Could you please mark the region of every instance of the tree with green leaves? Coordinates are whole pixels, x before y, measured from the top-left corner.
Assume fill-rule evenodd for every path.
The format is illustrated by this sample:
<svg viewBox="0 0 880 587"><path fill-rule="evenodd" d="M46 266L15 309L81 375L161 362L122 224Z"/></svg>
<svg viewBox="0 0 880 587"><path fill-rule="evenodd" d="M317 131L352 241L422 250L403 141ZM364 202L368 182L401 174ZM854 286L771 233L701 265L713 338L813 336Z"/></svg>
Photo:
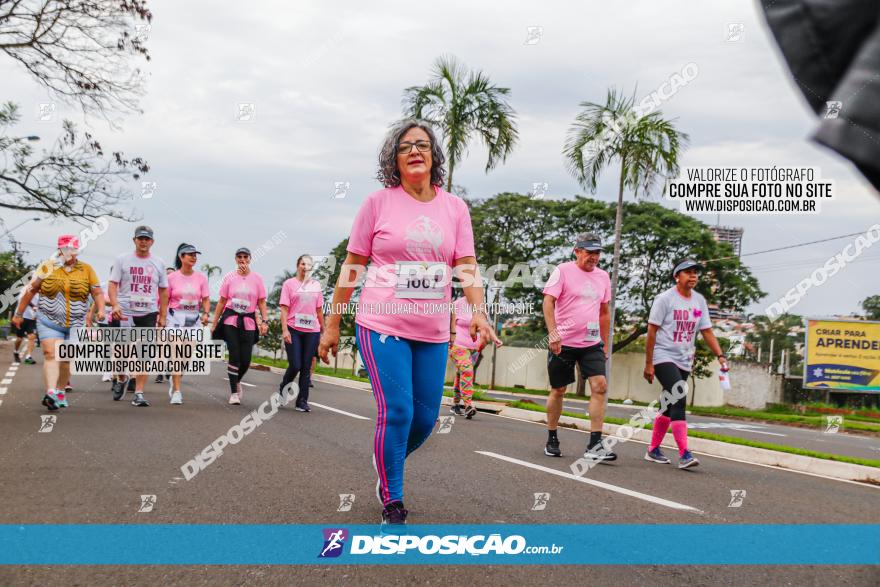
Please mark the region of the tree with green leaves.
<svg viewBox="0 0 880 587"><path fill-rule="evenodd" d="M284 282L291 278L296 277L296 270L284 270L280 275L276 277L270 292L267 298L267 302L269 306L277 308L279 306L281 293Z"/></svg>
<svg viewBox="0 0 880 587"><path fill-rule="evenodd" d="M804 324L802 316L785 313L772 320L765 315L754 315L751 320L754 329L746 335L746 342L751 343L755 349L761 348L762 362L772 361L774 369L778 368L782 352L784 350L789 358L790 373L801 373L803 369L803 357L798 348L803 340L803 334L799 334L795 331ZM773 357L769 357L771 346L773 347ZM757 350L750 358L757 359Z"/></svg>
<svg viewBox="0 0 880 587"><path fill-rule="evenodd" d="M870 320L880 320L880 295L871 295L861 302L861 306L865 313L865 317Z"/></svg>
<svg viewBox="0 0 880 587"><path fill-rule="evenodd" d="M463 159L473 137L477 136L488 150L488 157L485 169L486 173L505 160L513 150L518 138L515 112L508 102L510 89L494 85L483 72L470 70L453 56L442 56L435 61L432 78L423 86L414 86L406 89L403 100L405 115L429 121L441 131L448 167L446 190L452 192L454 172Z"/></svg>
<svg viewBox="0 0 880 587"><path fill-rule="evenodd" d="M273 358L278 359L278 352L284 348L283 337L282 335L281 322L279 318L273 318L268 321L268 330L266 335L260 337L258 345L262 348L273 353Z"/></svg>
<svg viewBox="0 0 880 587"><path fill-rule="evenodd" d="M612 296L610 304L612 336L609 342L609 358L613 348L613 332L615 321L616 299L620 274L621 236L623 220L625 190L629 189L638 197L640 193L647 195L660 177L678 175L680 154L689 137L676 129L672 121L664 119L659 112L642 113L636 108L634 97L626 97L612 89L607 92L605 103L581 102L582 109L569 129L563 152L568 169L582 187L592 193L596 192L601 174L614 163L619 165L618 195L615 221L612 275Z"/></svg>
<svg viewBox="0 0 880 587"><path fill-rule="evenodd" d="M732 252L728 244L717 242L708 227L697 219L655 203L643 202L625 203L620 240L620 276L617 299L620 310L615 316L616 332L614 351L624 350L645 334L651 305L657 295L673 285L671 272L678 258L692 255L708 262L697 287L710 304L740 311L764 295L756 279ZM523 195L504 193L488 199L470 203L477 257L493 264L498 256L507 267L494 275L503 284L503 300L527 302L533 310L532 318L539 326L525 329L527 336L537 342L546 335L541 314L542 289L539 280L547 278L545 267L571 260L574 236L580 232L593 231L608 243L615 230L616 208L613 204L579 196L572 199L544 201L531 199ZM523 283L523 274L512 275L516 263L526 264L529 283ZM599 265L607 265L607 257L603 257Z"/></svg>

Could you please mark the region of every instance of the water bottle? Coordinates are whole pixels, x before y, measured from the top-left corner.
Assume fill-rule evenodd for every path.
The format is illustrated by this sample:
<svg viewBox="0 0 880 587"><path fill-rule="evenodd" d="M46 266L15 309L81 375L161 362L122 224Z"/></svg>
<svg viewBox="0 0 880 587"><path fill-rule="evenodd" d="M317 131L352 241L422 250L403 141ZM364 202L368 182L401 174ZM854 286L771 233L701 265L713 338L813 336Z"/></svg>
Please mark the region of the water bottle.
<svg viewBox="0 0 880 587"><path fill-rule="evenodd" d="M731 389L729 374L729 368L723 367L719 369L719 381L721 389L726 391Z"/></svg>

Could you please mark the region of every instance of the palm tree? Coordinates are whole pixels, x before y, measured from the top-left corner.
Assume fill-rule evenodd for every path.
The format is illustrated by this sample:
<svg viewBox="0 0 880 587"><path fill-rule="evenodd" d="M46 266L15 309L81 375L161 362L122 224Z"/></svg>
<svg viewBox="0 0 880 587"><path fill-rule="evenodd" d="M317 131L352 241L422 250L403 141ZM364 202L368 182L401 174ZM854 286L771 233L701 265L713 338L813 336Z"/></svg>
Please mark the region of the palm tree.
<svg viewBox="0 0 880 587"><path fill-rule="evenodd" d="M510 154L518 138L514 111L506 101L511 89L496 87L483 72L470 71L453 56L442 56L435 61L432 77L426 85L406 88L403 101L406 115L429 121L442 131L448 169L446 191L452 191L454 170L461 161L474 134L478 135L488 150L488 158L485 169L487 173Z"/></svg>
<svg viewBox="0 0 880 587"><path fill-rule="evenodd" d="M220 274L222 270L220 266L211 265L206 263L201 266L201 270L205 273L209 281L211 280L212 276L216 274Z"/></svg>
<svg viewBox="0 0 880 587"><path fill-rule="evenodd" d="M600 174L614 161L619 161L620 169L618 200L616 211L612 277L612 293L610 305L611 327L609 338L609 352L608 375L610 383L616 296L618 281L624 190L630 188L636 197L641 193L645 196L661 176L677 176L681 150L688 142L689 136L677 130L671 121L663 119L660 112L641 113L635 106L633 97L627 98L610 89L603 104L583 101L580 105L583 109L570 127L563 152L569 171L583 188L595 194Z"/></svg>

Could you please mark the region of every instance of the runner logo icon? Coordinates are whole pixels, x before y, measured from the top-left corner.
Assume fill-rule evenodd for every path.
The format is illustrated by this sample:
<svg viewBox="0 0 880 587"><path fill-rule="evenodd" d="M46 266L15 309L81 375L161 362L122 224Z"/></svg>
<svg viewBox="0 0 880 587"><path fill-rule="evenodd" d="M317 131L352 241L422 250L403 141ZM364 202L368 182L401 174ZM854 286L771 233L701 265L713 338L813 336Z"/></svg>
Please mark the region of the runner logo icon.
<svg viewBox="0 0 880 587"><path fill-rule="evenodd" d="M340 556L343 551L345 541L348 537L348 531L340 528L324 528L323 533L324 537L323 548L319 555L319 558L332 558Z"/></svg>

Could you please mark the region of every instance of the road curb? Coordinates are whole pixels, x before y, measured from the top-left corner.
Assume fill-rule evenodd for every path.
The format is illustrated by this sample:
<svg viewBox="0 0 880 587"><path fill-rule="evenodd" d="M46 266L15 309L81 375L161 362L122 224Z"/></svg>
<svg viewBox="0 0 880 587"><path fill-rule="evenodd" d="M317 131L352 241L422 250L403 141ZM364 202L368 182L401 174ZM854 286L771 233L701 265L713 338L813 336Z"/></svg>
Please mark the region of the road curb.
<svg viewBox="0 0 880 587"><path fill-rule="evenodd" d="M688 437L688 448L696 453L746 462L748 463L775 467L843 480L880 485L880 469L866 466L823 459L706 439ZM498 415L535 422L546 422L546 413L509 407L503 407ZM562 415L559 421L563 425L585 431L589 431L589 420ZM646 443L650 442L652 431L644 429L634 430L631 439ZM608 436L617 435L618 430L625 426L605 423L603 427L603 434ZM661 446L673 449L678 449L668 433ZM618 438L630 440L628 434L624 432Z"/></svg>

